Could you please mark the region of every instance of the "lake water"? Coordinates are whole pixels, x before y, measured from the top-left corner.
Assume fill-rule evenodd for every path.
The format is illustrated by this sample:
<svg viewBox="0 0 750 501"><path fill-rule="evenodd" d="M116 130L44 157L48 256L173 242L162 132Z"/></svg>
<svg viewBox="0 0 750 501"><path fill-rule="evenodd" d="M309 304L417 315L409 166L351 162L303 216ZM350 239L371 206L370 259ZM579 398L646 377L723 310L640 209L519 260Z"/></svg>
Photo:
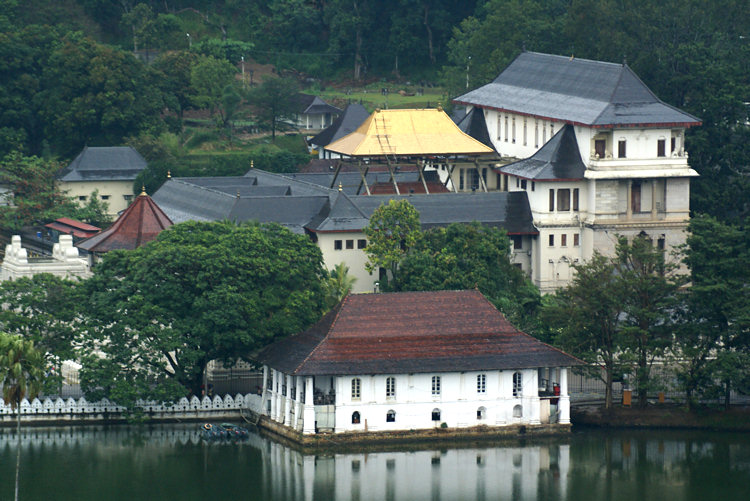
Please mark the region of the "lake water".
<svg viewBox="0 0 750 501"><path fill-rule="evenodd" d="M540 500L659 500L750 500L750 435L683 431L577 431L563 438L455 448L428 447L415 450L303 454L255 433L243 443L202 443L195 425L161 425L150 427L136 427L32 429L22 432L22 464L20 497L24 500L192 500L211 501L234 500ZM0 500L12 499L16 450L14 430L0 428Z"/></svg>

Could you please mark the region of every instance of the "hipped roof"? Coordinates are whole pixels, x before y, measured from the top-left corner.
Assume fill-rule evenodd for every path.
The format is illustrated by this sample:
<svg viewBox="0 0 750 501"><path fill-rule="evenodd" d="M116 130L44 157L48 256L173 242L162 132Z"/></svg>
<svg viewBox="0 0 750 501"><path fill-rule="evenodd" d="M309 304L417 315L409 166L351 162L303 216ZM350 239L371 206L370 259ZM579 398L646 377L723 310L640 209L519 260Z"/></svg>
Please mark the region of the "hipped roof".
<svg viewBox="0 0 750 501"><path fill-rule="evenodd" d="M76 244L80 248L95 253L102 253L114 250L132 250L155 239L161 231L171 226L172 222L148 195L142 193L118 218L112 226L106 230Z"/></svg>
<svg viewBox="0 0 750 501"><path fill-rule="evenodd" d="M699 119L661 101L653 93L627 65L562 56L529 52L523 52L492 82L471 91L455 99L456 103L516 113L592 127L673 126L688 127L701 124Z"/></svg>
<svg viewBox="0 0 750 501"><path fill-rule="evenodd" d="M493 150L475 139L462 132L458 127L442 109L393 109L389 110L375 110L357 130L346 136L329 144L326 150L352 157L409 156L444 156L493 154Z"/></svg>
<svg viewBox="0 0 750 501"><path fill-rule="evenodd" d="M350 295L307 331L278 341L265 348L255 357L257 361L288 374L300 376L390 374L494 370L510 370L544 367L563 367L579 365L581 361L518 330L477 290L462 291L410 292L403 293Z"/></svg>
<svg viewBox="0 0 750 501"><path fill-rule="evenodd" d="M57 174L58 179L65 182L88 181L133 181L141 171L146 168L147 162L134 148L127 146L119 147L85 147L81 153L66 167Z"/></svg>

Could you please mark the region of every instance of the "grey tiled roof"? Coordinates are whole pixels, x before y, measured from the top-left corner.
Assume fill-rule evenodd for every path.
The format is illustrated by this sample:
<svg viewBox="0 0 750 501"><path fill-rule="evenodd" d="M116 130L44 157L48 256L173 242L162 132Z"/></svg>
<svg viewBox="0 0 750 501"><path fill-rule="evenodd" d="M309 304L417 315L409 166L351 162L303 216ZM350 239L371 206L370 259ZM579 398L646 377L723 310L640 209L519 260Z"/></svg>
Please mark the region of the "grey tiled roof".
<svg viewBox="0 0 750 501"><path fill-rule="evenodd" d="M581 158L573 126L566 123L545 145L529 158L508 164L500 168L500 172L531 180L549 181L578 180L583 179L586 168Z"/></svg>
<svg viewBox="0 0 750 501"><path fill-rule="evenodd" d="M146 168L147 164L146 160L132 147L85 147L81 153L66 167L57 174L57 178L61 181L69 182L82 181L133 181L142 170Z"/></svg>
<svg viewBox="0 0 750 501"><path fill-rule="evenodd" d="M337 119L327 128L311 139L308 143L318 146L325 146L338 139L349 134L354 131L369 117L369 114L362 104L354 103L349 105Z"/></svg>
<svg viewBox="0 0 750 501"><path fill-rule="evenodd" d="M457 124L461 131L479 141L483 144L495 150L496 149L489 135L489 134L484 114L480 108L472 108L469 112L464 114L464 115Z"/></svg>
<svg viewBox="0 0 750 501"><path fill-rule="evenodd" d="M519 113L578 124L593 126L682 125L686 126L699 125L699 119L664 103L655 96L627 65L529 52L523 52L492 82L456 98L454 102Z"/></svg>
<svg viewBox="0 0 750 501"><path fill-rule="evenodd" d="M538 232L533 223L527 193L520 192L454 193L423 195L385 195L359 196L353 199L357 207L368 217L381 205L391 200L408 199L420 214L420 220L423 228L443 226L453 223L466 223L477 221L488 226L504 228L510 233L519 234L534 234Z"/></svg>
<svg viewBox="0 0 750 501"><path fill-rule="evenodd" d="M533 225L527 194L523 192L461 193L403 196L388 195L352 196L345 192L314 185L298 178L290 177L254 170L243 177L219 178L171 178L151 197L175 224L188 220L217 220L228 219L237 221L256 220L263 222L276 222L300 233L306 229L315 232L360 231L368 224L370 216L375 209L392 199L408 199L419 212L423 227L444 226L454 222L465 223L476 221L491 226L504 228L511 233L538 233Z"/></svg>
<svg viewBox="0 0 750 501"><path fill-rule="evenodd" d="M342 110L327 103L319 97L300 93L301 94L297 94L298 108L300 114L320 114L327 113L338 114L342 112Z"/></svg>

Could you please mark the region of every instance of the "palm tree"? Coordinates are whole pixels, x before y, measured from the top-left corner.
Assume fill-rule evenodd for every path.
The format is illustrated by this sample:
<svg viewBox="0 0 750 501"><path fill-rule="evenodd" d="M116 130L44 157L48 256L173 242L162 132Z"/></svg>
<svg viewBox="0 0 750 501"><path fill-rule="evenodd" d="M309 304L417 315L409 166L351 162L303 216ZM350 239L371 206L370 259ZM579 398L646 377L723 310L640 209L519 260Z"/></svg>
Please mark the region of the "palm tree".
<svg viewBox="0 0 750 501"><path fill-rule="evenodd" d="M328 288L326 303L328 310L334 306L350 292L356 279L348 274L349 268L343 263L339 263L329 272L330 274L327 282Z"/></svg>
<svg viewBox="0 0 750 501"><path fill-rule="evenodd" d="M15 487L15 500L18 500L21 449L20 418L21 412L20 405L24 398L34 398L39 393L44 377L44 359L41 353L34 348L33 341L25 340L19 336L15 336L0 332L0 381L2 385L4 402L10 405L12 409L16 411L17 421L17 453Z"/></svg>

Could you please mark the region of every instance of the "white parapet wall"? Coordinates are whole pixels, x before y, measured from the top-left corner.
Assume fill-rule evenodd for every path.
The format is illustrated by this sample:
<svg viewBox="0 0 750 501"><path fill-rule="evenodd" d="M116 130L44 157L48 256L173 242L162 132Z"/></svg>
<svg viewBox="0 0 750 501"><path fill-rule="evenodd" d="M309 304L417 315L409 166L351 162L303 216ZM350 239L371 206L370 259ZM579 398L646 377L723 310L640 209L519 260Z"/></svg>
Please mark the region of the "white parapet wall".
<svg viewBox="0 0 750 501"><path fill-rule="evenodd" d="M22 247L20 236L14 235L11 239L11 243L6 246L4 259L0 268L0 281L13 280L24 277L29 277L42 273L47 273L66 278L86 278L90 276L91 272L86 259L79 257L78 249L73 246L72 235L60 235L58 243L54 244L52 257L32 258L27 255L27 250Z"/></svg>
<svg viewBox="0 0 750 501"><path fill-rule="evenodd" d="M176 420L229 419L238 417L246 410L257 414L260 410L261 400L260 395L250 394L244 395L238 394L234 396L229 395L199 398L195 396L189 399L184 397L171 405L139 400L136 405L150 418L156 420ZM78 399L48 398L28 400L23 398L20 406L21 420L26 423L32 422L40 424L47 422L53 423L61 421L78 422L97 422L122 419L125 415L127 409L105 399L92 403L82 397ZM0 426L14 424L18 413L0 400Z"/></svg>

